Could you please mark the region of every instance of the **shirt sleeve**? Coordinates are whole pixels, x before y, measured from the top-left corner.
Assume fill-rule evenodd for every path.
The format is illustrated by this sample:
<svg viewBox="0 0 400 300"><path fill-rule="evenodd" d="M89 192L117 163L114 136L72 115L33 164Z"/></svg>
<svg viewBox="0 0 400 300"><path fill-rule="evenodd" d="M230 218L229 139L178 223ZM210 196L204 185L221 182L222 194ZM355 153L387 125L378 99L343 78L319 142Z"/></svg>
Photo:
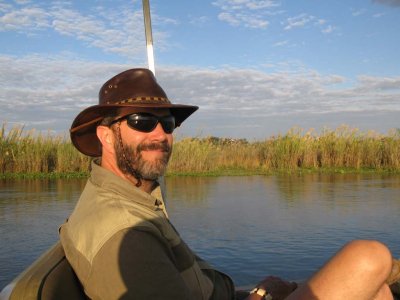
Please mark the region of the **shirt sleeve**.
<svg viewBox="0 0 400 300"><path fill-rule="evenodd" d="M89 282L93 285L90 290L95 291L94 299L175 299L189 299L189 292L183 280L170 257L167 247L160 242L157 238L150 233L133 229L124 229L117 233L109 240L103 246L94 259Z"/></svg>

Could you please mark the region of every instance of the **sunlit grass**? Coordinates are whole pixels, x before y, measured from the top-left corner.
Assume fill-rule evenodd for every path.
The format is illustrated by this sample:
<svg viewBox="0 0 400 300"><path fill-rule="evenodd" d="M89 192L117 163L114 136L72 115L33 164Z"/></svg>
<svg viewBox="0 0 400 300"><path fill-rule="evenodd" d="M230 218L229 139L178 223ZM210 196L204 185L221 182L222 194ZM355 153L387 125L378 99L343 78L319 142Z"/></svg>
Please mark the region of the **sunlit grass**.
<svg viewBox="0 0 400 300"><path fill-rule="evenodd" d="M221 173L238 172L269 173L279 171L289 172L302 170L325 171L343 170L354 171L374 170L400 172L400 130L393 130L385 135L374 132L361 132L357 129L342 126L334 130L325 129L319 134L312 130L305 132L300 128L293 129L284 135L273 136L261 141L249 142L245 140L222 139L213 137L207 138L188 138L176 143L168 172L175 173L189 174L198 172Z"/></svg>
<svg viewBox="0 0 400 300"><path fill-rule="evenodd" d="M77 151L66 136L56 136L49 134L38 133L33 130L27 131L22 127L13 127L7 133L5 124L3 124L0 133L0 166L3 176L11 177L10 173L14 177L20 174L36 177L40 174L49 174L53 176L56 174L62 174L67 177L69 173L75 173L79 174L88 170L90 159Z"/></svg>
<svg viewBox="0 0 400 300"><path fill-rule="evenodd" d="M312 130L306 132L302 129L296 128L283 135L273 136L261 141L254 141L250 142L244 139L234 139L210 137L204 138L186 138L176 142L169 166L167 174L196 175L235 175L264 174L276 172L311 171L349 171L354 172L366 170L400 172L400 129L393 130L384 135L373 132L361 132L356 129L343 126L334 130L325 129L319 134ZM73 147L67 135L57 136L35 132L34 130L27 131L22 127L14 127L7 131L4 123L0 131L0 165L2 177L32 176L30 177L55 176L81 176L88 173L90 158L81 154Z"/></svg>

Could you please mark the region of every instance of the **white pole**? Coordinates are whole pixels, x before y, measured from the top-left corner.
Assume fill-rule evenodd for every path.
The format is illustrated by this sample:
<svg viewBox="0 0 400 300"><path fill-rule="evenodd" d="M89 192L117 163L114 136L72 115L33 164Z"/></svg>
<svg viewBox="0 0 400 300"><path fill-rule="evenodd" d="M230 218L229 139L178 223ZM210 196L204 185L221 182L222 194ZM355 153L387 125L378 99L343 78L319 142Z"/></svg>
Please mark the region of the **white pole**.
<svg viewBox="0 0 400 300"><path fill-rule="evenodd" d="M151 20L150 9L149 0L142 0L143 6L144 23L145 27L146 46L147 50L148 66L155 76L155 66L154 57L153 42L152 33Z"/></svg>

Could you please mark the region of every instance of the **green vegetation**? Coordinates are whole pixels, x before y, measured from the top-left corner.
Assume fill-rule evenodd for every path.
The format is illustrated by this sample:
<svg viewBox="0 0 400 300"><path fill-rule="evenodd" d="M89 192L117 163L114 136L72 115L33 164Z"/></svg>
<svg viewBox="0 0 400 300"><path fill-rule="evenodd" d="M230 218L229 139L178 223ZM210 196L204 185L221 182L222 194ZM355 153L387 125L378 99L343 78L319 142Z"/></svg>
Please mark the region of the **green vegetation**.
<svg viewBox="0 0 400 300"><path fill-rule="evenodd" d="M224 174L247 173L260 174L283 172L292 172L296 171L307 172L321 171L326 172L362 172L381 171L400 172L400 130L394 130L386 135L381 135L374 132L363 133L345 126L343 126L335 130L325 130L319 135L312 131L304 133L302 129L293 129L284 135L274 136L262 141L249 142L245 140L223 139L212 137L203 139L193 138L184 139L175 145L173 155L169 169L170 173L185 174L197 173Z"/></svg>
<svg viewBox="0 0 400 300"><path fill-rule="evenodd" d="M82 173L87 173L90 162L90 158L83 155L78 152L66 136L54 136L49 133L45 135L37 133L33 130L25 132L23 127L15 127L6 133L6 127L4 123L0 132L0 168L2 177L55 177L72 177L82 176Z"/></svg>
<svg viewBox="0 0 400 300"><path fill-rule="evenodd" d="M304 132L300 129L294 129L283 135L274 136L262 141L250 142L244 139L232 139L211 137L205 138L186 138L175 143L174 148L167 175L206 175L210 176L264 174L283 172L400 172L400 129L394 130L384 135L371 132L364 133L354 129L344 126L334 130L325 130L318 135L313 131ZM2 177L70 177L87 176L91 159L79 153L73 146L66 135L62 136L45 135L31 131L24 131L24 127L14 127L7 132L4 124L0 133L0 165Z"/></svg>

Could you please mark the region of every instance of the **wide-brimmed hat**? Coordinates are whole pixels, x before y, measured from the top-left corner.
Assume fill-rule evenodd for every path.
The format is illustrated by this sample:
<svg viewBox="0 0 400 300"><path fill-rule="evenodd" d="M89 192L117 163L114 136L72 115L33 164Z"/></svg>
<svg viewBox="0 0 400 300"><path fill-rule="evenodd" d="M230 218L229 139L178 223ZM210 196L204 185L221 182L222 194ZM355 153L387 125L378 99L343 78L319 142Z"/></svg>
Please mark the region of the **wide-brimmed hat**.
<svg viewBox="0 0 400 300"><path fill-rule="evenodd" d="M96 128L104 118L111 115L121 117L130 114L129 108L168 108L175 118L176 126L180 126L182 122L199 108L196 106L177 104L172 104L164 91L157 82L152 72L147 69L130 69L115 76L106 82L101 88L99 92L99 104L86 108L76 117L71 126L70 133L73 145L82 153L91 156L96 157L101 155L101 144L96 135Z"/></svg>

